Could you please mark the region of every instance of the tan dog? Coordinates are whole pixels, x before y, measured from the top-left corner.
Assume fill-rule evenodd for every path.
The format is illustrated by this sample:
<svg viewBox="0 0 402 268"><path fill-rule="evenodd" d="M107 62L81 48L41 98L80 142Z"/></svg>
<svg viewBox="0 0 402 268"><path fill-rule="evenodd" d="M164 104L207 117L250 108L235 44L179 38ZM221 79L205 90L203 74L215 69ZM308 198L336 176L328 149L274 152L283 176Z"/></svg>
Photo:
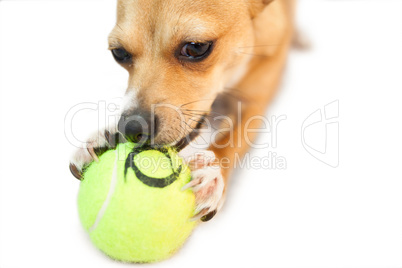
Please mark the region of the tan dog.
<svg viewBox="0 0 402 268"><path fill-rule="evenodd" d="M293 0L138 0L134 1L118 0L117 24L109 36L109 44L116 61L129 72L128 88L125 96L127 104L124 108L119 124L100 131L87 141L86 147L77 151L72 158L70 167L74 175L79 178L83 167L97 158L98 147L115 147L117 133L132 141L150 141L154 146L168 144L182 148L198 135L197 129L212 120L215 127L222 128L224 124L217 124L214 118L218 115L229 116L232 123L230 128L215 135L207 150L197 150L191 153L185 149L183 154L192 169L192 180L187 186L193 188L196 195L197 211L196 219L209 220L222 206L229 175L234 163L236 155L244 156L249 147L247 139L253 141L255 134L245 134L243 130L246 121L249 129L259 128L260 120L248 120L257 115L264 116L267 105L280 81L293 33ZM226 165L217 165L223 158ZM243 104L238 111L238 100Z"/></svg>

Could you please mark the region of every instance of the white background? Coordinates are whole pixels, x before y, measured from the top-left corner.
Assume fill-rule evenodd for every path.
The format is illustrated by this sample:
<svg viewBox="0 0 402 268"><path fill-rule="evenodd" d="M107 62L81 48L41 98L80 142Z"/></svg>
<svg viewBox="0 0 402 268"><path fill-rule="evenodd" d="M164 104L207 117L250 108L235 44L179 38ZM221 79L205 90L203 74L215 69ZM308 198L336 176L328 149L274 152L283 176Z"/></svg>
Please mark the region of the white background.
<svg viewBox="0 0 402 268"><path fill-rule="evenodd" d="M401 173L402 129L401 125L402 55L402 1L306 1L300 1L298 17L299 24L312 40L314 48L308 52L292 52L281 91L269 109L268 115L286 115L287 119L280 123L278 129L277 148L254 150L251 155L264 156L271 150L286 159L286 169L241 169L232 179L227 202L222 212L211 221L198 227L180 252L171 259L149 267L379 267L383 268L402 267L402 177ZM72 177L68 169L69 156L75 147L65 138L64 120L70 108L77 104L121 97L126 85L127 73L115 63L107 49L107 36L115 21L115 1L1 1L0 8L1 167L0 202L0 268L45 267L130 267L109 259L95 249L82 229L77 216L76 199L79 182ZM333 168L312 157L301 144L301 125L311 113L335 100L339 100L339 167ZM96 112L86 111L76 117L73 126L76 136L82 139L97 127ZM325 140L319 134L309 142L316 147ZM270 140L270 134L260 135L260 141Z"/></svg>

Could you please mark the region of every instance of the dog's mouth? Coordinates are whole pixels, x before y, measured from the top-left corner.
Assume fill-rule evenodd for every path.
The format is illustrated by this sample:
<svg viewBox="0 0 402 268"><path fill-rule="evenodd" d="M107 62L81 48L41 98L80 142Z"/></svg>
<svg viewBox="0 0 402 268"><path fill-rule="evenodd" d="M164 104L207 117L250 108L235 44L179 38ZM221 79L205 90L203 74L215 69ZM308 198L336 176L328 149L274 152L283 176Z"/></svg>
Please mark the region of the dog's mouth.
<svg viewBox="0 0 402 268"><path fill-rule="evenodd" d="M162 148L168 146L172 146L178 151L180 151L186 147L200 135L200 130L205 123L207 117L207 113L205 113L200 116L195 127L191 127L191 131L187 133L183 136L170 141L157 141L156 137L150 135L142 134L137 134L135 141L127 137L122 133L118 131L115 135L115 137L110 136L109 132L105 133L105 136L112 148L113 148L119 143L132 142L136 144L136 147L145 147L157 149ZM100 155L108 148L96 148L96 153Z"/></svg>
<svg viewBox="0 0 402 268"><path fill-rule="evenodd" d="M178 152L179 151L180 151L186 147L200 135L200 131L199 131L202 127L206 118L207 114L203 114L205 115L202 115L196 126L194 127L192 131L178 141L175 146Z"/></svg>

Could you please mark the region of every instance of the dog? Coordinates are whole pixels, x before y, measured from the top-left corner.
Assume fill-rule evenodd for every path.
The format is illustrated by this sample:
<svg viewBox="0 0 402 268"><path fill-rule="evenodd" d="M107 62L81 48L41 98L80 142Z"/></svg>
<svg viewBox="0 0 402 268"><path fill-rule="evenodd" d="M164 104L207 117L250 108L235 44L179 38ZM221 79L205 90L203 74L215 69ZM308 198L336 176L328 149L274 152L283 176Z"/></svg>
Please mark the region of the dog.
<svg viewBox="0 0 402 268"><path fill-rule="evenodd" d="M117 22L109 37L109 48L114 58L129 74L128 87L124 97L125 103L118 124L99 130L90 137L84 146L75 152L70 163L70 171L79 179L83 168L93 161L97 161L102 148L111 148L123 140L150 142L155 146L169 145L176 147L192 170L192 180L184 188L192 188L196 197L196 213L193 219L205 221L209 220L221 209L225 199L228 182L236 157L244 156L257 133L246 133L245 128L258 129L262 121L252 119L256 116L264 116L266 108L280 82L294 33L294 17L295 1L289 0L117 0ZM202 148L191 149L191 144L202 136L200 129L210 121L214 129L219 132ZM225 120L214 120L224 115ZM230 128L221 122L229 122Z"/></svg>

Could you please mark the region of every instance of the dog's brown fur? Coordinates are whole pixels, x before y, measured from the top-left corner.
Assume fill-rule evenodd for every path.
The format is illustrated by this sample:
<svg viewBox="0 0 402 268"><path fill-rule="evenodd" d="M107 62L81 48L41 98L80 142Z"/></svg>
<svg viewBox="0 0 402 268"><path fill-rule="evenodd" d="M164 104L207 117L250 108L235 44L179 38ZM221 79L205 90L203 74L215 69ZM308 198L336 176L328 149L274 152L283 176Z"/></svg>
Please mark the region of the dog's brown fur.
<svg viewBox="0 0 402 268"><path fill-rule="evenodd" d="M134 92L136 106L149 111L154 104L170 104L184 111L197 111L201 114L210 110L215 100L224 92L235 93L242 101L241 124L245 124L252 116L264 115L267 105L279 83L286 60L293 33L293 20L294 0L237 0L118 0L117 22L109 38L110 49L123 48L133 55L132 63L122 64L129 73L129 82L127 93ZM182 124L176 110L166 107L159 107L154 111L160 119L160 130L153 141L158 144L171 144L180 139L196 126L201 116L193 112L193 119L186 122L185 131L177 126ZM227 146L212 146L208 149L213 151L218 160L224 158L230 162L228 168L222 168L223 185L225 190L236 154L243 156L248 149L246 138L253 140L255 134L246 135L235 126L234 132L220 137L218 144L231 144ZM182 42L214 41L213 51L208 58L198 63L182 62L175 57L175 52ZM222 199L222 193L215 194L219 178L214 178L196 192L198 203L211 203L211 199ZM220 207L223 201L215 200L212 205L201 206L200 217ZM248 126L251 129L260 127L260 121L252 120ZM77 154L77 157L87 162L93 160ZM90 145L95 147L101 145L91 140ZM201 169L210 164L201 162ZM75 160L73 164L83 166ZM232 110L227 113L236 114Z"/></svg>

